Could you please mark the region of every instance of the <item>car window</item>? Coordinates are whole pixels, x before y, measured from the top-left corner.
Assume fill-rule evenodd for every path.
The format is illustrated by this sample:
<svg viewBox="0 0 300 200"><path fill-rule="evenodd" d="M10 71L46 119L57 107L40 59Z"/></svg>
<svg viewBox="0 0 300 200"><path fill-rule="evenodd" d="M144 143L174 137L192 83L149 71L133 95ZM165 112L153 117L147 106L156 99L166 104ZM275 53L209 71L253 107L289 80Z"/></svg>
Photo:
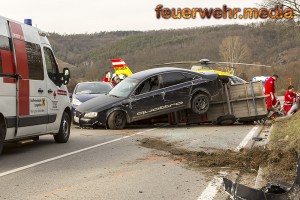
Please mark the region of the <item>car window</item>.
<svg viewBox="0 0 300 200"><path fill-rule="evenodd" d="M59 70L54 56L50 48L44 47L45 58L47 71L49 77L57 86L59 83Z"/></svg>
<svg viewBox="0 0 300 200"><path fill-rule="evenodd" d="M183 74L186 78L187 81L190 81L194 79L195 78L199 78L201 77L194 75L196 74L187 73L183 73Z"/></svg>
<svg viewBox="0 0 300 200"><path fill-rule="evenodd" d="M162 82L161 77L159 74L158 76L154 76L150 78L147 79L139 85L134 94L135 95L137 95L152 91L162 88Z"/></svg>
<svg viewBox="0 0 300 200"><path fill-rule="evenodd" d="M187 81L185 76L182 76L184 75L178 72L173 72L175 73L167 73L162 75L163 81L163 86L166 87L172 86L178 84L182 83Z"/></svg>
<svg viewBox="0 0 300 200"><path fill-rule="evenodd" d="M11 52L11 44L10 46L11 41L10 41L11 39L7 37L1 36L0 34L0 50L2 50ZM2 56L0 52L0 73L3 73L2 66ZM5 59L6 57L6 60L8 56L9 57L10 54L7 54L7 56L6 55L4 56L3 54L3 59ZM12 63L11 61L10 63ZM6 71L5 73L7 73Z"/></svg>
<svg viewBox="0 0 300 200"><path fill-rule="evenodd" d="M140 81L139 79L135 79L128 77L126 78L115 86L109 93L109 95L120 97L128 97Z"/></svg>
<svg viewBox="0 0 300 200"><path fill-rule="evenodd" d="M29 79L36 80L44 80L44 75L42 59L42 55L40 45L28 42L25 42L26 51L27 55L28 65L29 75Z"/></svg>
<svg viewBox="0 0 300 200"><path fill-rule="evenodd" d="M96 83L82 83L78 84L77 88L76 89L75 94L104 94L109 92L112 88L113 87L109 84L104 83L100 83L94 82Z"/></svg>

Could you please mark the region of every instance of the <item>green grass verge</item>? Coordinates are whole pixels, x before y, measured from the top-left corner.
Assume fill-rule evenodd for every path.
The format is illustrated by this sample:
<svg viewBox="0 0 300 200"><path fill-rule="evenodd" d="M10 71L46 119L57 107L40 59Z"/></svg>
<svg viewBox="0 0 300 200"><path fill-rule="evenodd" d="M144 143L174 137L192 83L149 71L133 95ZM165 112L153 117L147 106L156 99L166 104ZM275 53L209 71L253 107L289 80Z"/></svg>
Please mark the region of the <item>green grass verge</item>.
<svg viewBox="0 0 300 200"><path fill-rule="evenodd" d="M269 145L268 145L270 149L279 149L285 151L287 151L291 149L295 149L300 155L300 112L297 112L297 113L290 117L281 119L275 121L273 128Z"/></svg>

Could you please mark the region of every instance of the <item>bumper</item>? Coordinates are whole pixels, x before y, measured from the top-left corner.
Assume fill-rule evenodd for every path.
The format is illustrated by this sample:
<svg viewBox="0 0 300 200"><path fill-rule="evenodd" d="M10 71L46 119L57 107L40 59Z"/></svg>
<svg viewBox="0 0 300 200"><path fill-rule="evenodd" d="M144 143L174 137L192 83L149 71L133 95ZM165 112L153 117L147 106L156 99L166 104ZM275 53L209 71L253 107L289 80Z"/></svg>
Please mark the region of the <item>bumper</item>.
<svg viewBox="0 0 300 200"><path fill-rule="evenodd" d="M77 107L77 105L72 104L71 107L71 111L72 117L74 120L76 122L74 118L76 117L76 111L75 111Z"/></svg>
<svg viewBox="0 0 300 200"><path fill-rule="evenodd" d="M99 113L98 112L98 116L94 118L87 118L83 117L84 115L84 113L81 113L78 111L75 112L74 121L79 124L80 127L91 127L102 126L106 126L106 118L104 117Z"/></svg>

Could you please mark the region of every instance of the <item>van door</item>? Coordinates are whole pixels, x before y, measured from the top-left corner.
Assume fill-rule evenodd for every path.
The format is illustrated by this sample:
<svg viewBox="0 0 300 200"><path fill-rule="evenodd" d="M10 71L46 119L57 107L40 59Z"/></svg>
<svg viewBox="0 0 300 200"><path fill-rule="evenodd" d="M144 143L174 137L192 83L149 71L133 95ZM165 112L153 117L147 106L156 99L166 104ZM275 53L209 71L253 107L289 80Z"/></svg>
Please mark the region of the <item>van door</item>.
<svg viewBox="0 0 300 200"><path fill-rule="evenodd" d="M27 25L23 25L13 22L9 22L9 24L12 36L14 51L14 56L17 74L21 75L21 80L17 81L19 91L17 95L18 105L17 113L18 121L18 128L17 137L21 137L45 132L46 130L45 124L47 123L48 119L46 96L46 84L44 78L44 74L41 48L39 44L39 36L37 30Z"/></svg>
<svg viewBox="0 0 300 200"><path fill-rule="evenodd" d="M61 84L59 70L56 60L52 51L49 46L44 46L43 49L44 51L45 61L47 72L47 89L46 94L47 92L48 105L49 123L47 126L47 132L58 132L60 124L60 120L63 112L62 105L65 100L65 96L68 96L67 91L61 89Z"/></svg>

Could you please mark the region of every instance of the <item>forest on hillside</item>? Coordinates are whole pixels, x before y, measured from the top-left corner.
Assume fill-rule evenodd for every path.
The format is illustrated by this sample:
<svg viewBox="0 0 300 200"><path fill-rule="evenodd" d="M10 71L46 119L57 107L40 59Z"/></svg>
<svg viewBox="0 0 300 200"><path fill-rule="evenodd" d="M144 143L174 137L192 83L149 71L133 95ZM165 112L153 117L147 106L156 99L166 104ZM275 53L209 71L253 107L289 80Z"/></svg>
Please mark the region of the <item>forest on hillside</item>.
<svg viewBox="0 0 300 200"><path fill-rule="evenodd" d="M82 81L91 81L102 80L105 71L113 71L112 65L109 59L116 58L123 58L132 71L135 72L147 69L146 65L151 65L160 63L182 61L195 61L205 58L214 61L224 61L224 59L220 54L220 46L225 39L232 36L239 37L242 44L247 46L248 50L248 55L241 60L241 62L269 65L273 66L272 68L239 66L235 74L249 81L254 76L278 74L280 77L277 84L277 90L281 93L286 90L289 83L288 78L292 78L293 83L300 92L300 27L292 21L285 22L281 21L270 21L258 24L242 25L230 25L168 30L150 31L143 32L137 31L128 31L102 32L91 34L83 34L61 35L54 33L49 33L49 39L53 47L57 58L61 61L61 65L69 65L72 72L72 80L69 88L71 91L76 83Z"/></svg>

